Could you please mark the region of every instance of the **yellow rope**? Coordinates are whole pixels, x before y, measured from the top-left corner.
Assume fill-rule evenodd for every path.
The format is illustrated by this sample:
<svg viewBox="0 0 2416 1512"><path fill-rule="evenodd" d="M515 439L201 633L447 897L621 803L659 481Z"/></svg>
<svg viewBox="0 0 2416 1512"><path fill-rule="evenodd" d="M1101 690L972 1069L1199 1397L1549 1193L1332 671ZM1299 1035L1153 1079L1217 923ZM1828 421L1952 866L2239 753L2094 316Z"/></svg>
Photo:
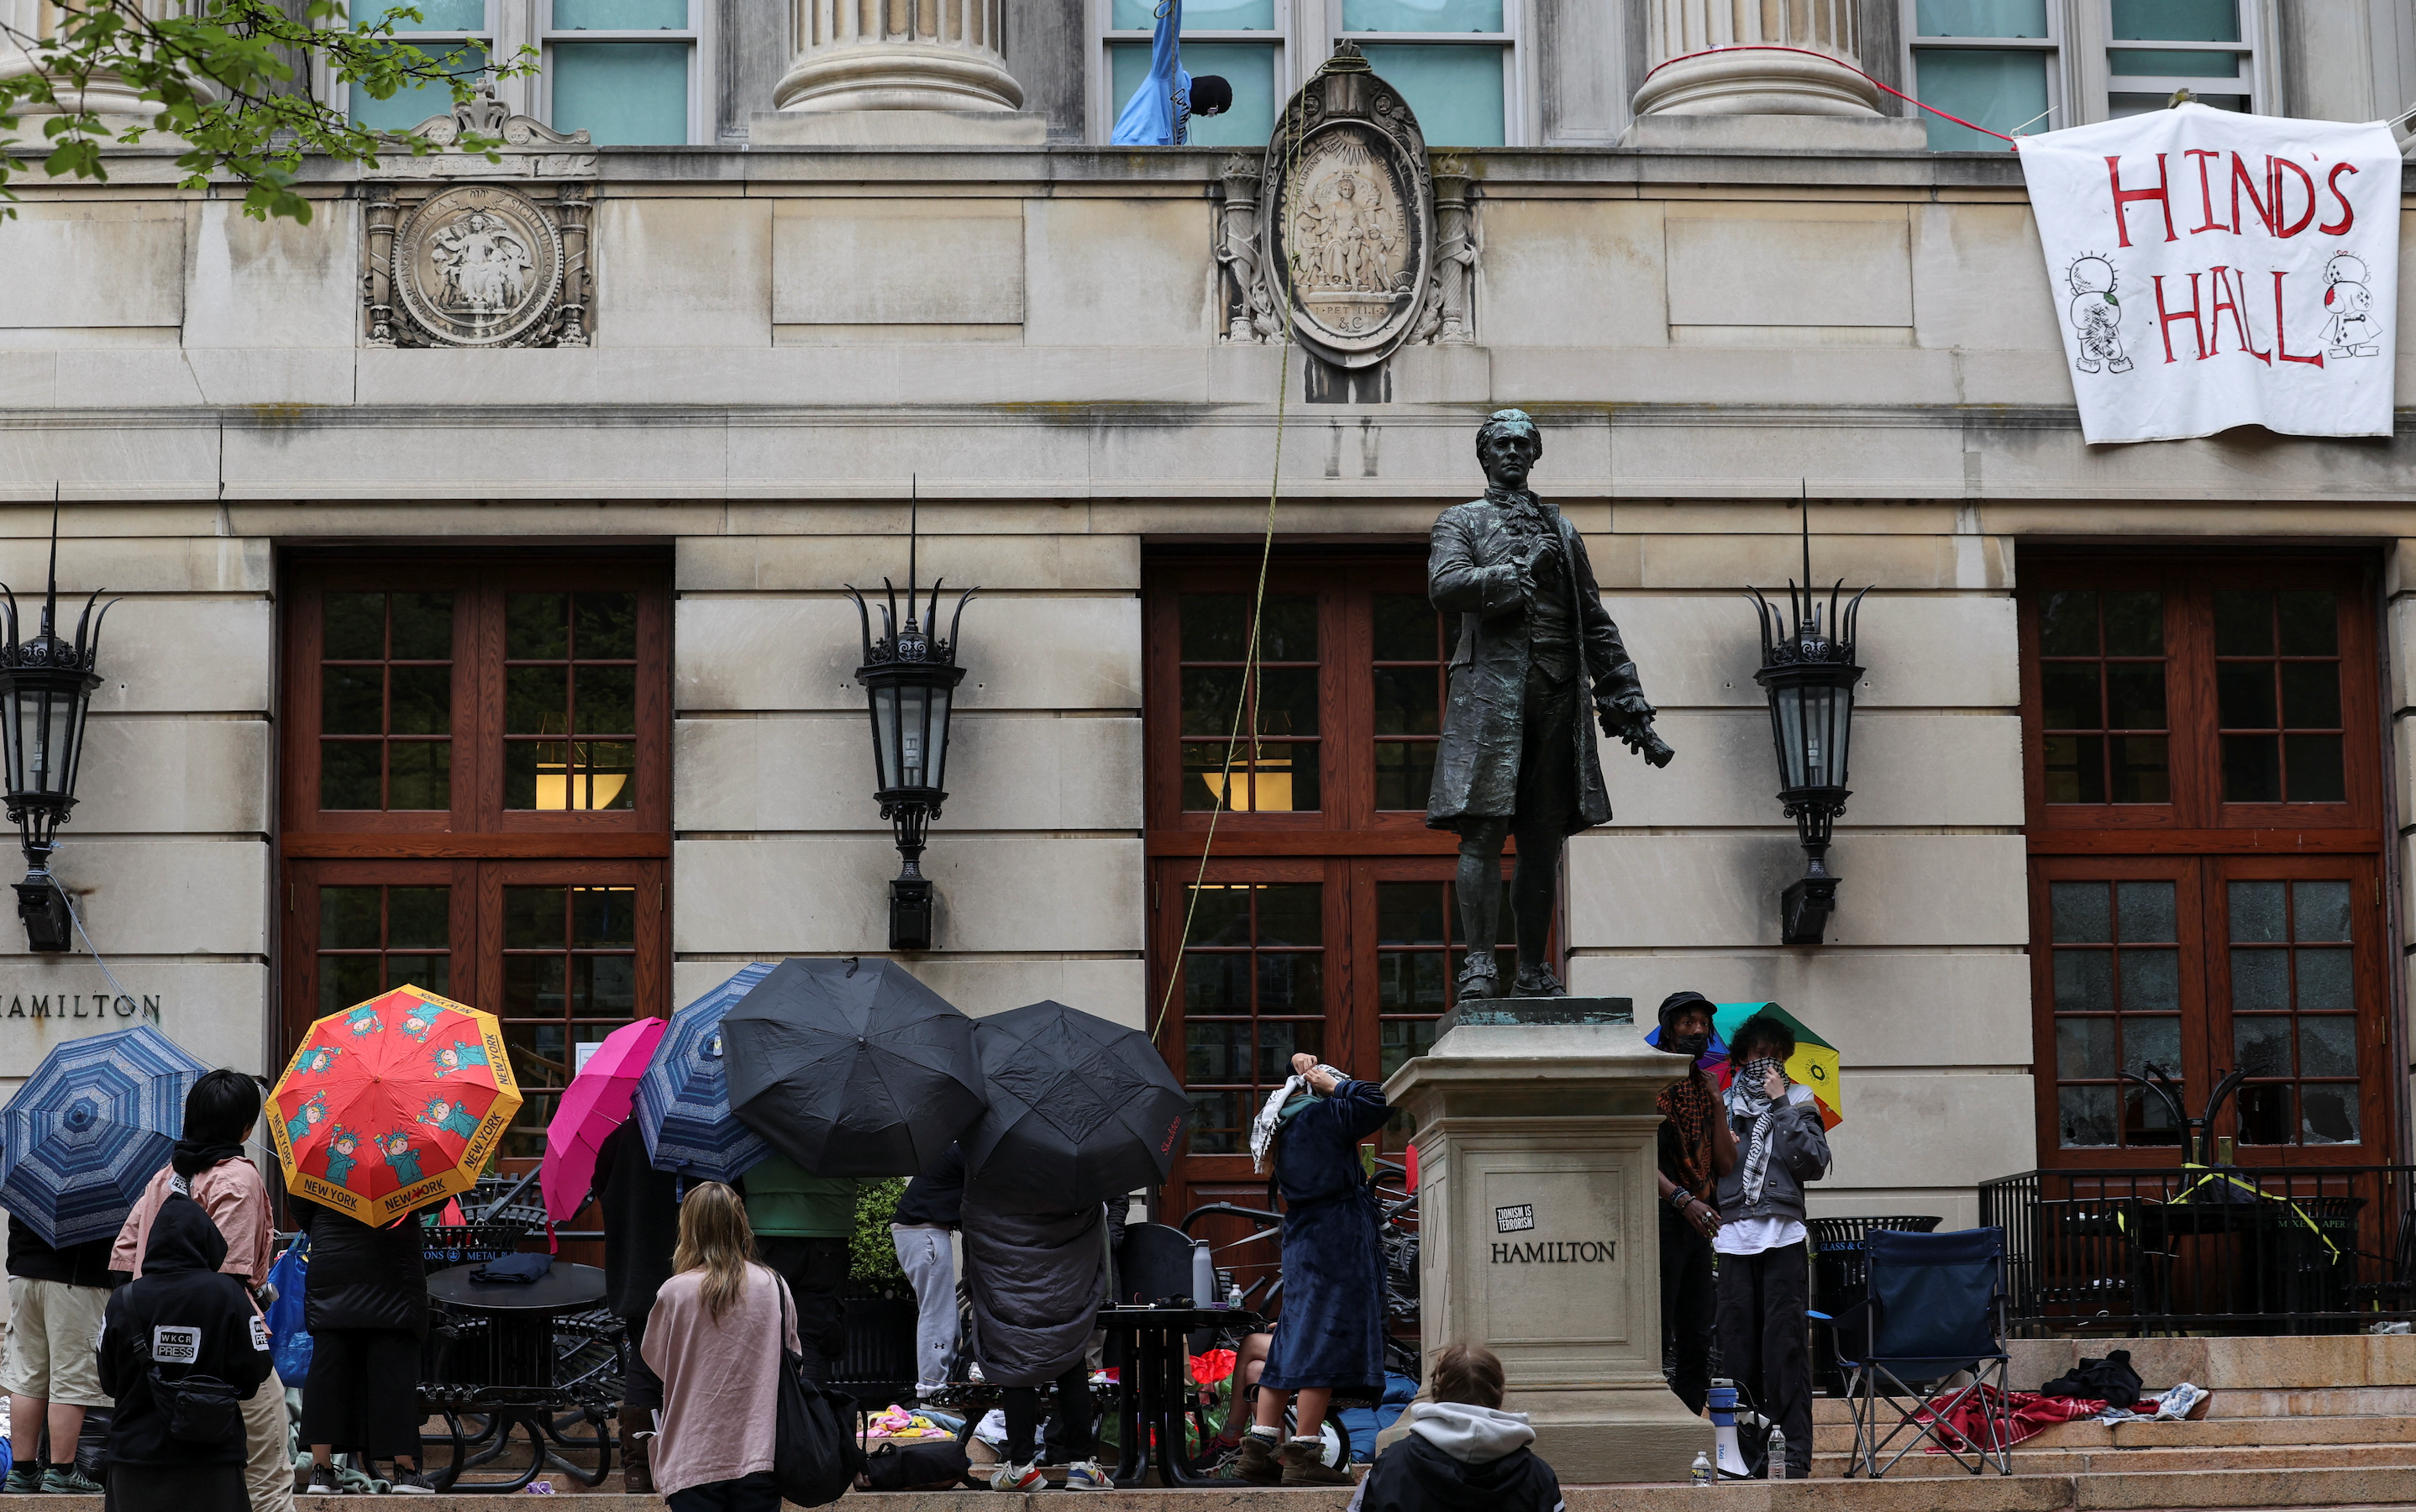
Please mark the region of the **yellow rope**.
<svg viewBox="0 0 2416 1512"><path fill-rule="evenodd" d="M1289 212L1296 205L1298 157L1305 115L1296 99L1287 109L1289 136L1285 157L1283 221L1286 259L1291 277L1285 291L1273 468L1262 542L1239 697L1225 752L1219 790L1212 808L1197 871L1174 948L1169 980L1149 1035L1155 1043L1184 973L1184 958L1222 812L1233 786L1233 764L1243 724L1252 704L1260 653L1263 607L1276 522L1289 391L1289 364L1292 329L1291 290L1297 284L1298 260L1290 233ZM1250 769L1255 810L1255 779L1260 764L1261 733L1252 719Z"/></svg>

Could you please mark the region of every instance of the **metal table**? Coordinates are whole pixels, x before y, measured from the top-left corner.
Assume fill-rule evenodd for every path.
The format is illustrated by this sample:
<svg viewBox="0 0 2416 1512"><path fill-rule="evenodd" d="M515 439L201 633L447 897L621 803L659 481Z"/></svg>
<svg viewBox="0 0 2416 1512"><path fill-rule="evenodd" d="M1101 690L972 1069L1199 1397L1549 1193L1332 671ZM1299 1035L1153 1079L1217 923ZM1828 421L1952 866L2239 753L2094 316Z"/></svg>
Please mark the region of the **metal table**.
<svg viewBox="0 0 2416 1512"><path fill-rule="evenodd" d="M1101 1327L1128 1340L1115 1399L1120 1429L1120 1459L1113 1476L1119 1489L1141 1486L1154 1459L1161 1488L1232 1488L1231 1483L1197 1473L1187 1450L1185 1420L1194 1390L1188 1372L1187 1335L1196 1330L1257 1332L1268 1326L1255 1314L1239 1308L1137 1306L1102 1308L1097 1316Z"/></svg>
<svg viewBox="0 0 2416 1512"><path fill-rule="evenodd" d="M441 1489L449 1489L462 1473L491 1462L507 1452L514 1428L524 1429L530 1444L530 1462L514 1482L463 1486L464 1490L517 1492L551 1468L590 1488L601 1484L610 1470L612 1444L606 1401L581 1399L557 1383L556 1320L600 1306L607 1288L600 1268L557 1262L547 1276L532 1283L480 1283L473 1276L484 1263L456 1265L428 1277L430 1301L467 1324L446 1353L438 1376L420 1389L425 1406L445 1416L449 1434L422 1442L451 1444L452 1465L435 1475ZM574 1413L594 1427L592 1437L566 1438L559 1419ZM594 1451L596 1468L591 1473L562 1458L566 1450ZM484 1428L465 1438L461 1420L463 1415L485 1418Z"/></svg>

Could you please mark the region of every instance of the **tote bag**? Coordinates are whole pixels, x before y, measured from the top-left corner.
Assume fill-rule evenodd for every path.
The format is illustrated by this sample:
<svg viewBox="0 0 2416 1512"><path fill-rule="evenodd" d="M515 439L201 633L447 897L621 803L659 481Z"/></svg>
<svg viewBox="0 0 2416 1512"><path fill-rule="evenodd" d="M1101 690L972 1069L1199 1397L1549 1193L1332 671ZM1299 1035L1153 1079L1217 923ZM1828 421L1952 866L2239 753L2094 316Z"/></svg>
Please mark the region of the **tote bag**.
<svg viewBox="0 0 2416 1512"><path fill-rule="evenodd" d="M802 1356L783 1344L778 1377L773 1481L784 1500L808 1508L835 1502L850 1489L863 1464L863 1455L847 1425L855 1409L853 1399L806 1379ZM785 1281L779 1281L784 1339L791 1324L791 1297Z"/></svg>
<svg viewBox="0 0 2416 1512"><path fill-rule="evenodd" d="M301 1386L307 1380L313 1352L312 1338L306 1326L306 1301L309 1235L300 1235L274 1263L266 1280L275 1294L264 1317L271 1337L272 1360L282 1382L289 1386Z"/></svg>

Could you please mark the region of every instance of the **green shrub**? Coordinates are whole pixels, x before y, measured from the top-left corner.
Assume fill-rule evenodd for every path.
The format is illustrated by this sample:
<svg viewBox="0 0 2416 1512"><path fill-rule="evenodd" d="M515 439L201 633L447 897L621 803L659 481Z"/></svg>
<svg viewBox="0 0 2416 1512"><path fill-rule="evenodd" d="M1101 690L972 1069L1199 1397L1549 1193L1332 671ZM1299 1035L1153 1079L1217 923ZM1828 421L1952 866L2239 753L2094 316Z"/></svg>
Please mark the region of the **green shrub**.
<svg viewBox="0 0 2416 1512"><path fill-rule="evenodd" d="M896 1206L907 1184L907 1177L897 1177L861 1182L856 1202L853 1231L851 1240L850 1283L856 1288L883 1291L905 1286L905 1278L898 1264L889 1228Z"/></svg>

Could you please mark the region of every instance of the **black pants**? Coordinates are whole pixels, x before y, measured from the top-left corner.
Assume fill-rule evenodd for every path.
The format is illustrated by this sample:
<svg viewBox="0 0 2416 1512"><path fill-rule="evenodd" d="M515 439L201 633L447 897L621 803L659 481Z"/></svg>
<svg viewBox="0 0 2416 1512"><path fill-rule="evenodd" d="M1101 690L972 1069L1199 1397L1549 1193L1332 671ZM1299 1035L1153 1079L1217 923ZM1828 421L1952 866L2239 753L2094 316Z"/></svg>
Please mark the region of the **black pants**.
<svg viewBox="0 0 2416 1512"><path fill-rule="evenodd" d="M1055 1379L1056 1430L1052 1444L1069 1463L1094 1457L1094 1422L1087 1365L1079 1362ZM1026 1464L1035 1458L1035 1438L1040 1418L1040 1387L1005 1387L1003 1403L1007 1433L1006 1459L1015 1464Z"/></svg>
<svg viewBox="0 0 2416 1512"><path fill-rule="evenodd" d="M662 1404L662 1387L659 1378L644 1361L641 1353L647 1316L641 1316L624 1319L627 1366L625 1380L624 1402L627 1406L648 1412L658 1410Z"/></svg>
<svg viewBox="0 0 2416 1512"><path fill-rule="evenodd" d="M840 1238L757 1237L758 1259L786 1278L795 1305L797 1328L807 1376L817 1383L830 1380L845 1355L845 1329L843 1293L851 1264L848 1240Z"/></svg>
<svg viewBox="0 0 2416 1512"><path fill-rule="evenodd" d="M107 1465L104 1474L104 1512L248 1512L250 1504L241 1463L186 1466L113 1463Z"/></svg>
<svg viewBox="0 0 2416 1512"><path fill-rule="evenodd" d="M1718 1257L1718 1327L1723 1367L1759 1413L1784 1429L1790 1477L1808 1477L1813 1444L1810 1369L1807 1344L1808 1289L1805 1247L1800 1243L1747 1255L1723 1254Z"/></svg>
<svg viewBox="0 0 2416 1512"><path fill-rule="evenodd" d="M1690 1414L1700 1414L1705 1409L1710 1380L1710 1355L1717 1319L1712 1239L1664 1203L1661 1208L1659 1241L1662 1338L1674 1364L1669 1385Z"/></svg>
<svg viewBox="0 0 2416 1512"><path fill-rule="evenodd" d="M422 1343L413 1331L335 1328L313 1332L314 1352L304 1392L299 1438L305 1445L328 1444L338 1451L363 1452L375 1459L418 1456L423 1415L418 1399Z"/></svg>
<svg viewBox="0 0 2416 1512"><path fill-rule="evenodd" d="M770 1472L758 1472L740 1478L699 1485L672 1493L666 1499L672 1512L778 1512L782 1500Z"/></svg>

